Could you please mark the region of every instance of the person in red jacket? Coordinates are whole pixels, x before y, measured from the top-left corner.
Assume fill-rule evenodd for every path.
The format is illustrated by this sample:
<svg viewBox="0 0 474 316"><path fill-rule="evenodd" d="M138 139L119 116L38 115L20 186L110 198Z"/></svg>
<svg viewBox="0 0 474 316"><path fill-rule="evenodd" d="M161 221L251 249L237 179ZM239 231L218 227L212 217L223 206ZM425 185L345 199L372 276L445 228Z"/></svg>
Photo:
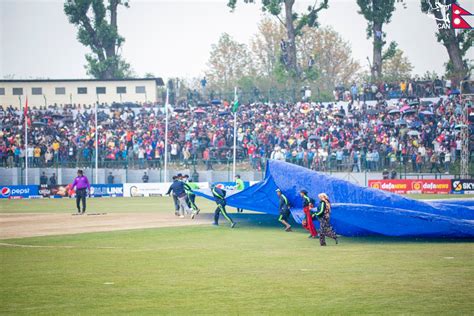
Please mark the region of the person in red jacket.
<svg viewBox="0 0 474 316"><path fill-rule="evenodd" d="M302 223L304 228L310 232L310 234L307 238L315 238L318 236L318 232L314 226L311 210L314 206L315 203L313 199L308 196L308 192L305 190L301 190L300 193L301 198L302 196L303 202L303 210L305 214L305 218Z"/></svg>

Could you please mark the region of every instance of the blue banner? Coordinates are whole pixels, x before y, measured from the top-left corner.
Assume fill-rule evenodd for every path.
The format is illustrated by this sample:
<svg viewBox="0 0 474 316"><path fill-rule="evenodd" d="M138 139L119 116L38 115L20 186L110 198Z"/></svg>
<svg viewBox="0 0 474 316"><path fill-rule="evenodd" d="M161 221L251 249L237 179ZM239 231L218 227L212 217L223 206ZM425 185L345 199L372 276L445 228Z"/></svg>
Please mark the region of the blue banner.
<svg viewBox="0 0 474 316"><path fill-rule="evenodd" d="M36 185L19 185L15 186L6 186L0 187L0 197L1 199L22 198L28 198L31 196L38 196L39 194L38 186Z"/></svg>
<svg viewBox="0 0 474 316"><path fill-rule="evenodd" d="M91 196L96 197L123 197L123 185L121 184L94 184L92 185L91 186Z"/></svg>

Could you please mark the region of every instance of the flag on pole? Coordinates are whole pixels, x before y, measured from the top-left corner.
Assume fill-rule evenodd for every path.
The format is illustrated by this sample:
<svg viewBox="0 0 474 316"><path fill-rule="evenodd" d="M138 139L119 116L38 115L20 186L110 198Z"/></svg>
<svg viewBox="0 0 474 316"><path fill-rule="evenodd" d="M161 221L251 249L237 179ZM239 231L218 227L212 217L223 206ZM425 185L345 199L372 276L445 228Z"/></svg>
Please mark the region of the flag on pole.
<svg viewBox="0 0 474 316"><path fill-rule="evenodd" d="M239 106L239 102L237 96L236 96L233 104L232 111L233 113L237 112L237 110Z"/></svg>
<svg viewBox="0 0 474 316"><path fill-rule="evenodd" d="M28 99L26 95L26 99L24 109L24 111L25 123L28 115Z"/></svg>
<svg viewBox="0 0 474 316"><path fill-rule="evenodd" d="M31 126L31 122L28 116L28 98L26 95L25 105L23 111L24 109L24 117L25 123L25 127L30 126Z"/></svg>

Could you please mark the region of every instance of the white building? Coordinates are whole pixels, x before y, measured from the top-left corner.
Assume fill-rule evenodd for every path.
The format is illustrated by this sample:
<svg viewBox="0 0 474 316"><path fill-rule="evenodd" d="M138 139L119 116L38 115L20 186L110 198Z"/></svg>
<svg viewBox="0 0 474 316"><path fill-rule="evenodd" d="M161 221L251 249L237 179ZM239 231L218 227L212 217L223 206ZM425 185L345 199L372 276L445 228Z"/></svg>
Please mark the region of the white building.
<svg viewBox="0 0 474 316"><path fill-rule="evenodd" d="M126 102L140 103L147 102L156 102L158 97L157 87L164 85L162 78L148 78L134 79L127 79L103 80L96 79L34 80L0 80L0 105L7 106L19 107L24 104L27 95L29 106L41 106L55 104L74 104L89 105L97 102L101 103Z"/></svg>

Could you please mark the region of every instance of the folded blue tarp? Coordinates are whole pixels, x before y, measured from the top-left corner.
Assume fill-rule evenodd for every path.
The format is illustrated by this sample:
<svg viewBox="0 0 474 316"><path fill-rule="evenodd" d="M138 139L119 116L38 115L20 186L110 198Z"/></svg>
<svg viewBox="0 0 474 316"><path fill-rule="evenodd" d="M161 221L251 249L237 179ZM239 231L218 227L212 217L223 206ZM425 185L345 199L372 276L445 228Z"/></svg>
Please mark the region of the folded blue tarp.
<svg viewBox="0 0 474 316"><path fill-rule="evenodd" d="M275 191L278 187L287 197L291 205L291 212L296 222L300 223L304 216L299 191L305 189L317 202L317 194L325 192L332 202L331 222L337 233L346 236L380 235L393 236L457 237L474 237L474 200L448 200L432 202L418 201L394 194L371 188L362 187L341 179L284 162L270 160L267 164L266 174L264 180L246 189L228 197L226 202L230 206L271 214L278 215L278 198ZM209 191L199 191L198 195L213 199Z"/></svg>

